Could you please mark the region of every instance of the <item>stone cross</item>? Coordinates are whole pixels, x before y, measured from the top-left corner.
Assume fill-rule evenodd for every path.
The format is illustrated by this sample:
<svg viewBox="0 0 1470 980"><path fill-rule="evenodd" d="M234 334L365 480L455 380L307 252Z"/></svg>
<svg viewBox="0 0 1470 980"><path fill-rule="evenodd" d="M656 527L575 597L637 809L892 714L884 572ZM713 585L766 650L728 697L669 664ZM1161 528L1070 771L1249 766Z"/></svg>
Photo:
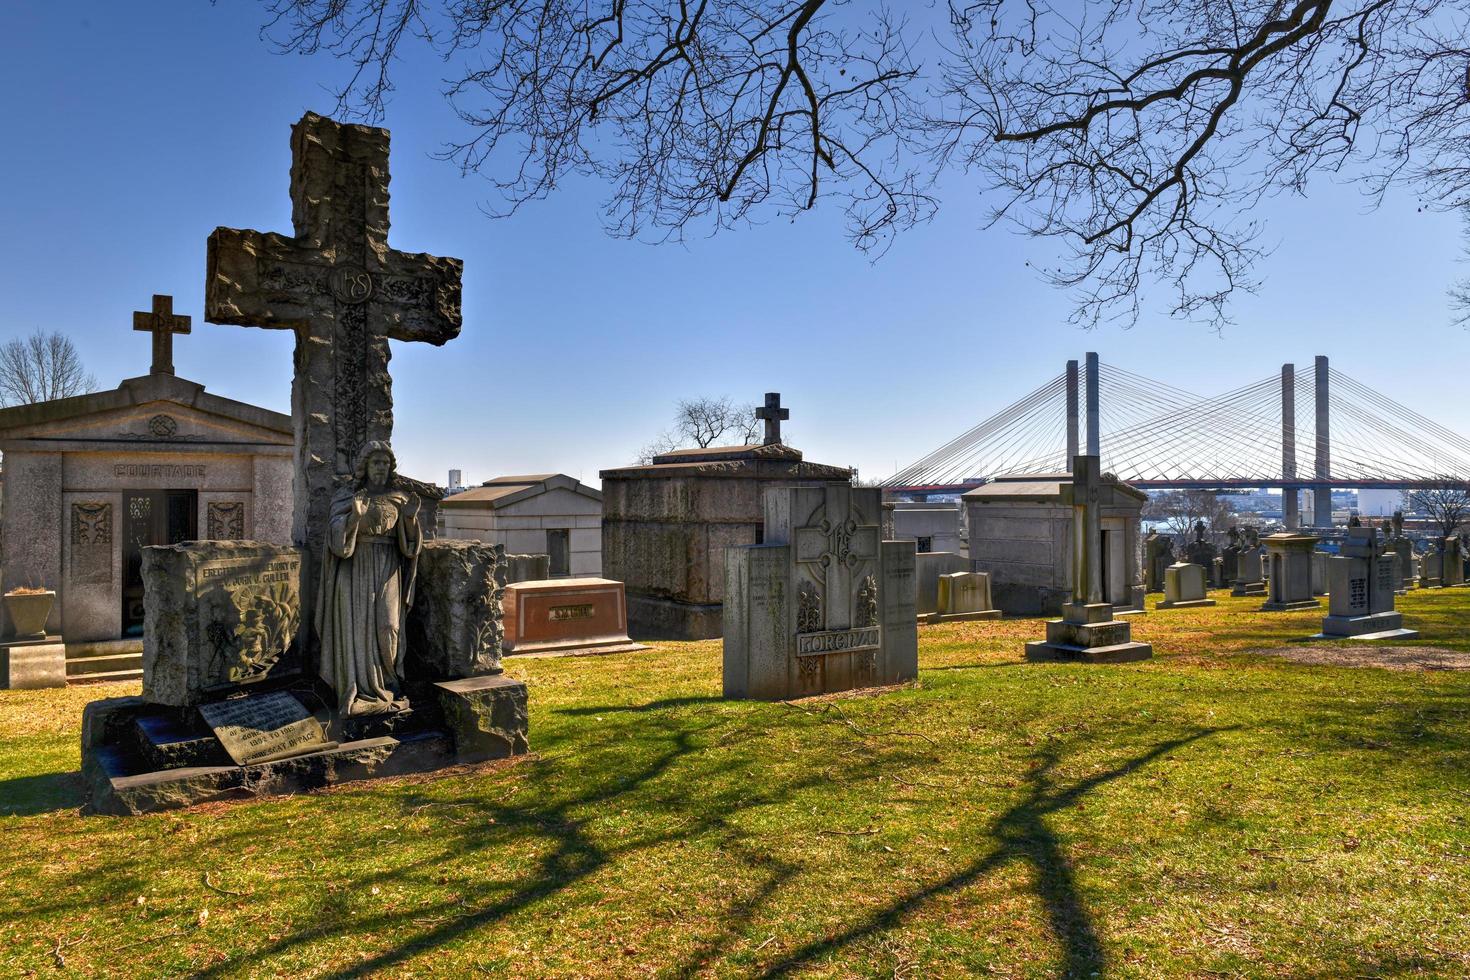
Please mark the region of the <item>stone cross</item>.
<svg viewBox="0 0 1470 980"><path fill-rule="evenodd" d="M1100 506L1101 486L1100 459L1096 456L1076 456L1073 463L1074 553L1074 578L1073 601L1078 604L1097 604L1103 602L1102 587L1101 522Z"/></svg>
<svg viewBox="0 0 1470 980"><path fill-rule="evenodd" d="M358 451L365 442L392 438L392 404L388 339L443 344L457 336L461 327L461 260L395 251L388 246L388 130L340 123L309 112L292 129L291 194L294 236L219 227L209 236L205 318L214 323L294 330L296 337L292 407L296 430L294 539L318 556L336 478L352 473Z"/></svg>
<svg viewBox="0 0 1470 980"><path fill-rule="evenodd" d="M755 413L756 417L764 421L764 445L780 444L781 440L780 423L790 417L790 410L780 406L780 393L766 393L764 406L757 409Z"/></svg>
<svg viewBox="0 0 1470 980"><path fill-rule="evenodd" d="M797 528L795 532L796 562L820 566L817 576L824 582L824 599L825 629L845 629L852 626L852 576L861 563L875 561L879 558L880 528L876 525L858 525L851 499L851 487L844 484L830 484L825 487L823 518L815 525Z"/></svg>
<svg viewBox="0 0 1470 980"><path fill-rule="evenodd" d="M172 338L174 334L187 334L191 332L190 316L173 314L173 298L169 295L153 294L151 312L134 311L133 316L133 330L153 333L151 374L175 374L172 359Z"/></svg>

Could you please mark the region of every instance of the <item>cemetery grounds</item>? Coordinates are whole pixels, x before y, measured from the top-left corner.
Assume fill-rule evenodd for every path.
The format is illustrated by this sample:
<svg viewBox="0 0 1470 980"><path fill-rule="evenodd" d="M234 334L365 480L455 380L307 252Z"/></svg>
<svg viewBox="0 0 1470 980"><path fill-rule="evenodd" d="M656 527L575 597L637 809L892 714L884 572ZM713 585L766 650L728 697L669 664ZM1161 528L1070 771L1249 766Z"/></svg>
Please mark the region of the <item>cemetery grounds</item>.
<svg viewBox="0 0 1470 980"><path fill-rule="evenodd" d="M1335 648L1294 642L1317 629L1322 612L1256 613L1261 601L1215 592L1218 607L1156 612L1133 620L1134 638L1155 644L1155 660L1125 667L1023 664L1022 643L1043 633L1040 620L1018 619L920 628L920 681L907 687L791 703L722 701L719 641L657 644L648 652L602 657L507 661L507 672L530 683L532 756L518 761L363 783L296 797L225 802L140 818L79 816L78 729L85 702L137 692L134 684L0 692L0 828L6 851L0 902L0 976L408 976L1317 977L1462 976L1470 973L1470 671L1308 665L1250 652L1268 647L1318 653ZM1470 654L1470 589L1412 593L1398 603L1423 645Z"/></svg>

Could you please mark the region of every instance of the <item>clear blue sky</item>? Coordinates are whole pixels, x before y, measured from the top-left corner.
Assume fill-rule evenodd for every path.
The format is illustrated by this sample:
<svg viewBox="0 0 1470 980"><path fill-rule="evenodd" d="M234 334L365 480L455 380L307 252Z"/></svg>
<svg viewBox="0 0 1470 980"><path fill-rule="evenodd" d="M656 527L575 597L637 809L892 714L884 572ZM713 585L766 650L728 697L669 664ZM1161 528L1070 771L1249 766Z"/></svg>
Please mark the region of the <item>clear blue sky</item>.
<svg viewBox="0 0 1470 980"><path fill-rule="evenodd" d="M1041 247L1003 230L981 231L983 202L963 180L950 180L939 219L907 234L876 264L844 243L835 211L661 247L610 239L601 230L598 186L574 184L507 221L483 216L488 186L430 155L462 131L439 95L443 66L426 58L407 63L385 124L393 131L392 245L465 260L464 331L449 347L395 344L396 447L407 472L439 482L456 466L473 482L503 473L561 471L595 483L598 469L625 464L663 427L677 398L722 393L749 401L778 389L791 409L790 440L815 461L858 466L864 476L886 476L1057 373L1066 359L1097 349L1104 360L1203 394L1230 389L1327 352L1336 367L1460 431L1470 430L1465 367L1470 335L1450 325L1445 287L1463 272L1458 223L1401 195L1369 214L1356 190L1319 180L1308 197L1269 201L1266 288L1235 306L1238 323L1221 336L1150 310L1135 328L1083 332L1066 325L1067 299L1039 282L1023 263L1051 258ZM0 7L0 89L4 94L0 219L0 340L41 327L71 334L103 387L148 370L149 337L131 330L131 313L161 291L194 318L194 333L175 342L177 372L219 394L288 412L292 342L285 332L210 325L201 319L206 236L217 225L290 232L288 127L307 109L331 110L325 86L342 68L330 59L278 55L257 37L263 8L247 0L9 4Z"/></svg>

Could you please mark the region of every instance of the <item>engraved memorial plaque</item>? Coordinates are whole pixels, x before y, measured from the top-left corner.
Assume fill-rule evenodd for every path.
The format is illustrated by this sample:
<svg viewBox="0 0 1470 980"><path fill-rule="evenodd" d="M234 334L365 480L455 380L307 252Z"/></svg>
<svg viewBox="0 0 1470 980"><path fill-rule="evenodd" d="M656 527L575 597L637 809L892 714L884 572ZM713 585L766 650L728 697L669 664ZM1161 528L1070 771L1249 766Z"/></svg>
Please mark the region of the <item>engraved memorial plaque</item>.
<svg viewBox="0 0 1470 980"><path fill-rule="evenodd" d="M302 563L298 554L288 554L259 558L230 558L205 561L197 571L198 606L201 630L210 650L207 685L254 683L296 668L292 649L300 626L299 583Z"/></svg>
<svg viewBox="0 0 1470 980"><path fill-rule="evenodd" d="M279 691L200 705L199 711L231 758L241 765L277 760L333 747L337 743L328 741L323 726L299 700L288 692Z"/></svg>

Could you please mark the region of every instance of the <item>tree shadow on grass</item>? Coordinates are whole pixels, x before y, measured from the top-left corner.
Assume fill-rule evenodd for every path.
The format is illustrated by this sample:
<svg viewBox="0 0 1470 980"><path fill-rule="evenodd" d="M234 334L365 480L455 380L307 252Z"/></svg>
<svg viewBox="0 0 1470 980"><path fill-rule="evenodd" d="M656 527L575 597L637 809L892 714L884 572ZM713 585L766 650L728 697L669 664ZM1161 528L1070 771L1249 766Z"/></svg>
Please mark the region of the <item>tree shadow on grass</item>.
<svg viewBox="0 0 1470 980"><path fill-rule="evenodd" d="M728 699L718 696L688 696L676 698L668 698L640 704L573 707L553 709L559 714L571 716L595 716L614 713L636 712L641 713L689 706L721 703L726 704L730 703Z"/></svg>
<svg viewBox="0 0 1470 980"><path fill-rule="evenodd" d="M57 772L38 775L17 777L0 781L0 816L32 816L81 807L81 778L79 772Z"/></svg>
<svg viewBox="0 0 1470 980"><path fill-rule="evenodd" d="M1062 962L1058 976L1105 976L1106 962L1093 919L1084 904L1072 868L1056 835L1046 826L1046 816L1072 806L1099 787L1133 773L1169 753L1223 730L1215 727L1167 741L1103 773L1066 785L1056 785L1053 774L1060 758L1055 748L1044 751L1028 779L1029 791L1024 799L1000 814L989 833L999 844L993 852L964 870L907 895L837 935L803 945L762 970L760 977L784 976L863 939L901 925L907 915L935 897L960 891L1016 860L1024 861L1034 869L1036 893L1046 911L1050 930L1060 949Z"/></svg>

